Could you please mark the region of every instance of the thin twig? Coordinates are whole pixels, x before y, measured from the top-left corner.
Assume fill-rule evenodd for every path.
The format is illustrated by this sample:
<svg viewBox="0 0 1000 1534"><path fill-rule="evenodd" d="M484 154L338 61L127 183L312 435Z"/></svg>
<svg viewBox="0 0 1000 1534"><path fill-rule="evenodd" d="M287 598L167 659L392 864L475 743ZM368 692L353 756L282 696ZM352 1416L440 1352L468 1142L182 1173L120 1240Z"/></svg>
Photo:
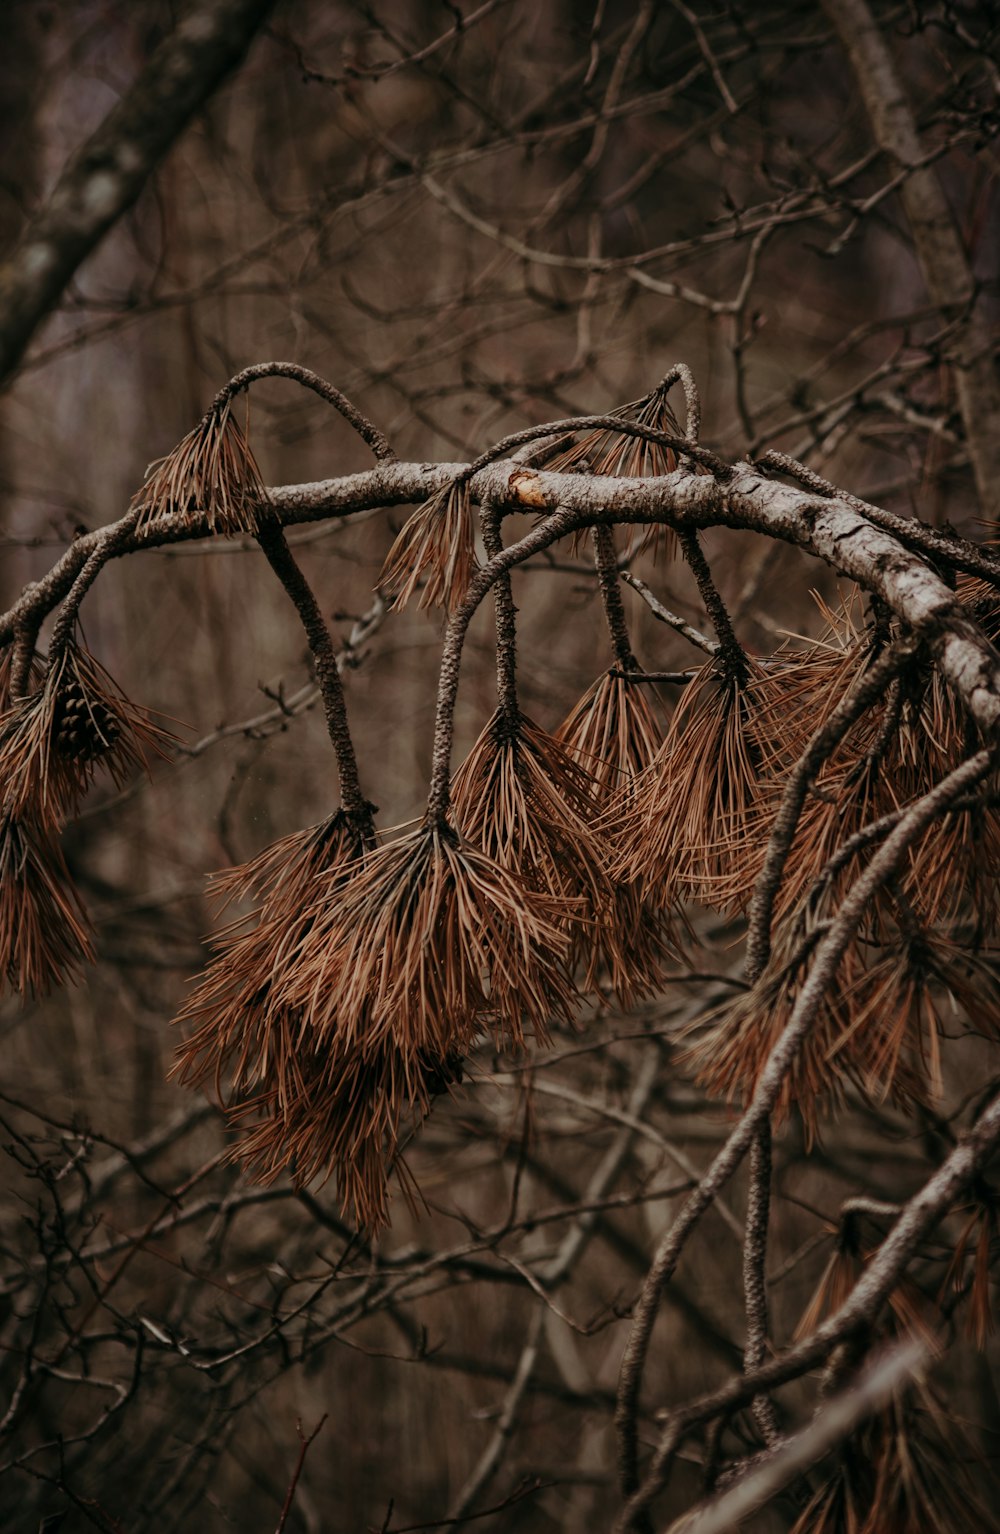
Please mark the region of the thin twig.
<svg viewBox="0 0 1000 1534"><path fill-rule="evenodd" d="M765 1361L769 1328L766 1272L772 1165L770 1120L765 1118L758 1128L750 1150L748 1201L744 1247L743 1278L747 1333L743 1367L748 1374L754 1371ZM766 1444L773 1445L780 1437L774 1404L765 1393L752 1401L753 1415Z"/></svg>
<svg viewBox="0 0 1000 1534"><path fill-rule="evenodd" d="M457 1522L463 1519L480 1494L490 1482L500 1464L514 1431L520 1405L537 1363L546 1306L540 1303L535 1306L525 1341L492 1438L461 1489L449 1513L449 1521Z"/></svg>
<svg viewBox="0 0 1000 1534"><path fill-rule="evenodd" d="M621 578L640 595L656 618L668 625L709 656L714 657L720 653L720 645L665 607L642 580L627 571L622 571Z"/></svg>
<svg viewBox="0 0 1000 1534"><path fill-rule="evenodd" d="M363 826L367 840L374 842L371 807L361 791L357 761L350 732L343 686L331 635L313 591L293 556L280 526L268 524L257 535L260 546L271 567L299 614L314 661L317 680L322 695L329 736L334 748L338 767L341 802L345 810Z"/></svg>
<svg viewBox="0 0 1000 1534"><path fill-rule="evenodd" d="M209 408L211 412L220 411L236 396L261 379L275 377L290 379L309 389L334 407L364 440L379 462L394 461L396 456L386 438L340 390L308 368L296 363L281 361L271 361L246 367L229 380L217 393Z"/></svg>
<svg viewBox="0 0 1000 1534"><path fill-rule="evenodd" d="M619 584L618 558L612 528L599 524L590 531L594 548L594 557L606 620L617 663L622 671L634 673L641 669L632 651Z"/></svg>
<svg viewBox="0 0 1000 1534"><path fill-rule="evenodd" d="M328 1418L328 1413L324 1413L311 1433L307 1437L303 1434L301 1420L296 1421L296 1431L300 1444L297 1461L288 1487L275 1534L283 1534L289 1517L296 1489L303 1470L308 1450Z"/></svg>

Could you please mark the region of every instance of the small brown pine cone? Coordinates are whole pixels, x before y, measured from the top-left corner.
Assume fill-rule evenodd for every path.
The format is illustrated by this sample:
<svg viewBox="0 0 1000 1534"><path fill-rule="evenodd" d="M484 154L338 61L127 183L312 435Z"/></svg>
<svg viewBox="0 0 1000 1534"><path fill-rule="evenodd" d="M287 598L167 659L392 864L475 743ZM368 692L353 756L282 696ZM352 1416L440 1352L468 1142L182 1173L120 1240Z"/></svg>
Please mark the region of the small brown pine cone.
<svg viewBox="0 0 1000 1534"><path fill-rule="evenodd" d="M119 740L121 727L113 712L98 700L93 700L89 705L79 684L71 683L58 698L54 726L54 739L57 751L64 760L80 762L96 761L109 752Z"/></svg>

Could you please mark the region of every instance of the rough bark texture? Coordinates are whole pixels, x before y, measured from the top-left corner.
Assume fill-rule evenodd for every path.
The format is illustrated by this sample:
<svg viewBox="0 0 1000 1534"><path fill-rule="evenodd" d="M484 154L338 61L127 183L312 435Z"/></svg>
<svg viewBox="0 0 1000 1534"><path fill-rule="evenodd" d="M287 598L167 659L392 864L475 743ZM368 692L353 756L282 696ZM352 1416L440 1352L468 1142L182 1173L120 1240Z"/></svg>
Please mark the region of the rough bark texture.
<svg viewBox="0 0 1000 1534"><path fill-rule="evenodd" d="M878 596L919 635L929 640L939 666L985 734L990 736L1000 719L1000 657L938 574L920 554L874 523L848 499L821 497L774 480L749 463L738 463L715 478L682 470L645 481L527 471L506 460L479 471L470 482L475 499L510 510L548 511L552 513L485 567L496 577L575 529L607 521L636 522L658 519L678 528L722 525L750 530L797 545ZM268 489L271 503L284 526L424 499L460 474L465 466L385 462L374 470L337 480ZM99 539L111 538L114 525L78 539L44 580L28 588L9 613L0 617L0 642L7 641L27 614L43 615L63 596ZM201 529L179 519L164 518L142 536L124 538L115 552L123 554L201 536Z"/></svg>
<svg viewBox="0 0 1000 1534"><path fill-rule="evenodd" d="M958 315L955 354L956 389L981 506L985 515L995 516L1000 506L1000 382L997 377L989 325L960 235L934 167L921 164L925 156L907 96L875 18L865 0L824 0L824 7L847 52L877 143L903 175L898 192L912 235L919 264L933 304Z"/></svg>
<svg viewBox="0 0 1000 1534"><path fill-rule="evenodd" d="M20 243L0 271L0 382L6 380L19 362L34 333L52 308L75 271L117 220L134 204L155 168L222 79L238 65L274 0L205 0L181 20L175 32L160 46L137 81L65 168L46 206L31 221Z"/></svg>

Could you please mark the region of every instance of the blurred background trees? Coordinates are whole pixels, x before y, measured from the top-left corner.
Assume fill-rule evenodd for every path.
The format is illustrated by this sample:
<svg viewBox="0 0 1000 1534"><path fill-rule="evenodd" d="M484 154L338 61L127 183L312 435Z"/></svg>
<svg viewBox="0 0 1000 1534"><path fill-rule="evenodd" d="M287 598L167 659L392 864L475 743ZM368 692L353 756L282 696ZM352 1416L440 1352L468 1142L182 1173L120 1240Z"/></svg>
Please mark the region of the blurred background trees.
<svg viewBox="0 0 1000 1534"><path fill-rule="evenodd" d="M78 535L120 517L146 470L196 423L220 385L246 363L288 356L330 378L381 427L402 460L463 463L520 426L640 399L678 359L692 368L703 396L703 441L728 461L781 450L864 500L981 538L997 516L997 21L988 5L618 3L279 3L257 16L246 60L215 86L91 256L72 267L7 386L0 419L4 607ZM336 786L309 656L288 604L252 538L173 545L109 565L82 616L86 641L128 693L166 716L182 742L147 780L97 786L66 836L65 853L97 927L98 966L54 997L2 1000L4 1175L0 1503L7 1526L144 1530L405 1528L492 1511L478 1525L529 1531L610 1525L619 1507L611 1413L628 1312L670 1212L727 1133L731 1112L707 1095L679 1041L684 1026L730 997L741 967L739 919L692 910L697 942L663 994L626 1015L607 994L538 1058L475 1056L405 1153L419 1195L394 1197L391 1228L372 1245L349 1227L334 1188L254 1187L223 1159L228 1136L216 1106L165 1082L177 1038L168 1025L206 956L205 876L330 813ZM940 1101L911 1114L853 1094L812 1143L794 1115L777 1140L768 1293L779 1347L855 1268L952 1147L962 1113L996 1076L995 1052L961 1037L947 1051ZM8 261L72 157L148 69L185 7L11 0L0 18L0 228ZM335 631L366 790L389 827L420 813L428 779L441 620L432 612L389 612L373 589L402 507L293 529L289 537ZM726 1378L744 1351L739 1269L745 1192L738 1179L706 1218L666 1296L652 1346L656 1404L680 1401ZM552 730L610 660L590 558L564 541L514 573L523 708ZM930 1441L940 1527L967 1528L997 1444L988 1308L980 1295L979 1348L959 1345L907 1399L905 1434ZM825 625L811 592L865 620L848 584L786 543L712 530L704 546L742 642L756 655ZM368 468L364 444L314 397L269 380L252 392L252 443L267 484L298 485ZM994 1191L983 1181L960 1229L928 1244L888 1327L922 1335L970 1282L965 1253L994 1251ZM494 707L492 620L482 612L472 628L457 716L456 763ZM818 1474L793 1482L748 1529L839 1528L843 1511ZM649 670L676 671L700 658L633 593L624 592L633 649ZM676 614L705 627L702 598L686 567L638 553L628 565ZM707 1449L689 1443L657 1512L664 1525L698 1499ZM730 1459L758 1446L749 1412L725 1424ZM885 1418L875 1417L861 1460L893 1465ZM326 1413L285 1511L300 1448Z"/></svg>

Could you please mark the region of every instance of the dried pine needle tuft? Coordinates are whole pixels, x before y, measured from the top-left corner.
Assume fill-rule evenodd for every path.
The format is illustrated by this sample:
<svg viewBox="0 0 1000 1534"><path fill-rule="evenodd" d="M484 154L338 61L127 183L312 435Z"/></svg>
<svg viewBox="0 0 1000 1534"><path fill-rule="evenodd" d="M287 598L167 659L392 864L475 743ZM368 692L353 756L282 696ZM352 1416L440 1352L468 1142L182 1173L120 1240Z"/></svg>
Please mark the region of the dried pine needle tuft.
<svg viewBox="0 0 1000 1534"><path fill-rule="evenodd" d="M72 641L52 656L40 686L10 706L0 717L0 789L6 809L15 816L27 816L52 828L76 810L98 766L106 768L120 787L136 769L146 768L149 754L165 755L175 737L125 696L99 662L81 645Z"/></svg>
<svg viewBox="0 0 1000 1534"><path fill-rule="evenodd" d="M40 995L61 984L94 959L89 924L55 836L44 828L6 812L0 820L0 965L11 988L21 993Z"/></svg>
<svg viewBox="0 0 1000 1534"><path fill-rule="evenodd" d="M235 417L232 398L211 409L168 455L150 465L143 485L133 498L132 505L138 512L135 532L141 537L143 530L162 517L177 517L188 524L206 523L209 531L229 536L257 533L269 505L268 496L245 432Z"/></svg>
<svg viewBox="0 0 1000 1534"><path fill-rule="evenodd" d="M434 495L411 515L397 537L385 561L378 584L392 595L397 608L404 607L422 583L419 607L441 605L453 613L464 596L477 563L475 551L475 529L468 485L464 483L449 485Z"/></svg>

